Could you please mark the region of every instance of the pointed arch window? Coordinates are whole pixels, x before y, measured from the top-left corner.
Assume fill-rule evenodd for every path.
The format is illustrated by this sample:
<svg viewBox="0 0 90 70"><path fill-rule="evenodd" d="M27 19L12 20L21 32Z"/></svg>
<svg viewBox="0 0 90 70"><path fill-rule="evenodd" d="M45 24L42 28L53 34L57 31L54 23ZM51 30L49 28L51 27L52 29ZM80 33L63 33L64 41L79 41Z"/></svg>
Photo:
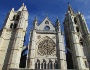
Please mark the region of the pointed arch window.
<svg viewBox="0 0 90 70"><path fill-rule="evenodd" d="M14 23L14 28L17 28L17 23Z"/></svg>
<svg viewBox="0 0 90 70"><path fill-rule="evenodd" d="M49 24L49 21L47 20L46 19L45 24Z"/></svg>
<svg viewBox="0 0 90 70"><path fill-rule="evenodd" d="M51 69L53 69L53 65L51 59L48 64L48 68Z"/></svg>
<svg viewBox="0 0 90 70"><path fill-rule="evenodd" d="M77 20L75 16L74 19L75 24L77 24Z"/></svg>
<svg viewBox="0 0 90 70"><path fill-rule="evenodd" d="M79 32L79 27L76 27L76 31Z"/></svg>
<svg viewBox="0 0 90 70"><path fill-rule="evenodd" d="M44 59L41 67L42 69L46 69L46 61Z"/></svg>
<svg viewBox="0 0 90 70"><path fill-rule="evenodd" d="M13 28L13 23L11 23L10 28Z"/></svg>
<svg viewBox="0 0 90 70"><path fill-rule="evenodd" d="M18 21L19 19L19 15L14 15L13 18L14 21Z"/></svg>
<svg viewBox="0 0 90 70"><path fill-rule="evenodd" d="M19 15L16 16L16 21L20 20L19 19Z"/></svg>
<svg viewBox="0 0 90 70"><path fill-rule="evenodd" d="M83 44L83 42L82 37L79 42L82 46Z"/></svg>
<svg viewBox="0 0 90 70"><path fill-rule="evenodd" d="M35 64L35 69L40 69L40 62L37 58L37 62Z"/></svg>
<svg viewBox="0 0 90 70"><path fill-rule="evenodd" d="M56 60L54 64L54 69L58 69L58 62Z"/></svg>

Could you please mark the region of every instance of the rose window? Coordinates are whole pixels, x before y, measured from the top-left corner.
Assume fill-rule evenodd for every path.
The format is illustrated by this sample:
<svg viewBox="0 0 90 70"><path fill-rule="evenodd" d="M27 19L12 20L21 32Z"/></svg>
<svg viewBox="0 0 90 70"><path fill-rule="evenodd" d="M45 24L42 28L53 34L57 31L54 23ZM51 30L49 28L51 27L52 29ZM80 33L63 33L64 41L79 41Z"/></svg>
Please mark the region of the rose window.
<svg viewBox="0 0 90 70"><path fill-rule="evenodd" d="M45 38L47 39L45 39L39 43L38 47L38 51L40 55L52 55L55 51L55 42L53 40L49 39Z"/></svg>

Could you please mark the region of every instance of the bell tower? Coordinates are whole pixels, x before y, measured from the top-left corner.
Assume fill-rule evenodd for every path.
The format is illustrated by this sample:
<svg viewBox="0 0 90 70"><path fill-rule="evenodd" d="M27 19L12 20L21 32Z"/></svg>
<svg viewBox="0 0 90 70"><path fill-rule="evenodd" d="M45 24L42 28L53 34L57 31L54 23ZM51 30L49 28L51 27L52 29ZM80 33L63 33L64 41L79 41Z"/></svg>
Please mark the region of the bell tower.
<svg viewBox="0 0 90 70"><path fill-rule="evenodd" d="M0 70L6 70L10 68L19 68L20 59L21 55L21 53L24 43L24 36L25 36L28 24L28 12L26 6L25 7L24 3L18 11L14 11L14 8L12 8L12 9L8 14L4 23L4 25L2 29L1 28L0 43Z"/></svg>
<svg viewBox="0 0 90 70"><path fill-rule="evenodd" d="M58 21L58 18L55 25L51 24L53 23L48 19L50 18L46 17L41 24L38 24L37 18L35 18L34 23L33 21L34 27L33 29L30 33L30 38L29 47L28 51L29 49L27 64L27 68L34 69L60 69L65 70L67 68L66 63L65 51L64 40L63 35L61 31L59 19Z"/></svg>
<svg viewBox="0 0 90 70"><path fill-rule="evenodd" d="M68 4L68 9L66 14L65 15L64 25L64 29L66 41L66 46L68 49L67 54L70 56L68 57L67 55L67 66L68 68L73 68L79 70L84 70L89 69L90 61L90 54L89 56L90 50L90 38L89 29L88 28L84 17L80 12L76 13L74 12L70 4ZM71 67L70 66L70 62L72 64Z"/></svg>

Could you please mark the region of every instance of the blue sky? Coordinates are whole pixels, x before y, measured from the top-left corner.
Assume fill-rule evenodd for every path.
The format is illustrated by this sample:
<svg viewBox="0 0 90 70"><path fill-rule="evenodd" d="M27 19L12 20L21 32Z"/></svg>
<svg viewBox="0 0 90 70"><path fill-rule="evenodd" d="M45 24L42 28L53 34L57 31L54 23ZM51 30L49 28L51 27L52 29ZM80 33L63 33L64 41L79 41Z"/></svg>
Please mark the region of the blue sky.
<svg viewBox="0 0 90 70"><path fill-rule="evenodd" d="M26 42L25 44L29 43L28 42L29 36L28 38L30 30L33 26L32 27L32 23L36 15L37 15L38 19L38 22L41 23L46 16L47 14L49 18L52 22L54 24L56 20L56 19L58 15L59 21L60 19L62 30L63 28L63 21L65 16L66 10L67 12L68 2L70 3L72 7L75 12L80 11L85 17L87 24L90 30L90 0L0 0L0 28L3 26L5 18L8 12L13 8L15 8L16 11L21 7L22 3L26 3L25 4L27 7L29 14L29 20L27 33Z"/></svg>

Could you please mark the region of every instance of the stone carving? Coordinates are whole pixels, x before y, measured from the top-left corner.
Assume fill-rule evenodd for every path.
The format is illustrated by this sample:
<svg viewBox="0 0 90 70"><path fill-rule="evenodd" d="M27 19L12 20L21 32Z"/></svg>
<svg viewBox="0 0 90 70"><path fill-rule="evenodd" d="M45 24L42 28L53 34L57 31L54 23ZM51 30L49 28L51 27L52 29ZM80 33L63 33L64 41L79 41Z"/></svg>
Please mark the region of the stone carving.
<svg viewBox="0 0 90 70"><path fill-rule="evenodd" d="M53 36L52 39L56 39L56 36Z"/></svg>
<svg viewBox="0 0 90 70"><path fill-rule="evenodd" d="M44 40L39 43L38 48L38 53L41 55L52 55L55 51L55 42L52 40L48 38L45 38Z"/></svg>
<svg viewBox="0 0 90 70"><path fill-rule="evenodd" d="M39 39L42 37L39 35L36 37Z"/></svg>

